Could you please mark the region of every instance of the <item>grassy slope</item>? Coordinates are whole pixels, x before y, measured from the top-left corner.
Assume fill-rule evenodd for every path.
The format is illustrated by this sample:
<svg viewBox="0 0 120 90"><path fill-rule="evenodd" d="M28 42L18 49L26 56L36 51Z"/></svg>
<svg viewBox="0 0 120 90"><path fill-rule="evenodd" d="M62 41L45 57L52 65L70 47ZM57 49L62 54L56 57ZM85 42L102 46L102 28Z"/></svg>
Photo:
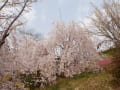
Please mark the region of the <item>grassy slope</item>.
<svg viewBox="0 0 120 90"><path fill-rule="evenodd" d="M111 88L110 81L112 80L112 76L110 74L103 72L105 73L91 74L84 74L77 76L76 76L73 78L63 78L56 81L58 82L54 85L45 87L46 88L36 89L37 90L114 90ZM104 57L112 57L114 53L114 49L109 49L111 50L106 50L108 51L103 52Z"/></svg>
<svg viewBox="0 0 120 90"><path fill-rule="evenodd" d="M43 89L44 88L38 89L35 90L112 90L111 86L110 88L110 82L108 82L112 80L110 79L112 79L110 75L106 73L100 73L98 74L84 74L77 76L76 76L73 78L69 78L59 79L55 85L50 86L46 87Z"/></svg>

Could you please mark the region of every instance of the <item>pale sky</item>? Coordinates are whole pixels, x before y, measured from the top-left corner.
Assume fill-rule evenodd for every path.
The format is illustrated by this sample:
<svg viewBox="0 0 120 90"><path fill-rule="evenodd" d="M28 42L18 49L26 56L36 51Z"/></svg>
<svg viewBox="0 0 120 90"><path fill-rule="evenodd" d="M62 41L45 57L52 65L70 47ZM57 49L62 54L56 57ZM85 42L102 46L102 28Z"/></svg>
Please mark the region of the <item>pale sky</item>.
<svg viewBox="0 0 120 90"><path fill-rule="evenodd" d="M56 21L60 20L61 19L65 22L67 23L71 21L77 21L75 22L84 21L88 16L92 15L93 8L91 4L91 2L95 4L95 5L99 7L102 6L102 0L42 0L40 1L38 0L39 2L33 4L32 7L33 5L31 12L28 14L26 14L26 17L28 20L26 27L26 30L28 30L35 33L41 33L45 35L46 35L51 31L53 27L53 23Z"/></svg>

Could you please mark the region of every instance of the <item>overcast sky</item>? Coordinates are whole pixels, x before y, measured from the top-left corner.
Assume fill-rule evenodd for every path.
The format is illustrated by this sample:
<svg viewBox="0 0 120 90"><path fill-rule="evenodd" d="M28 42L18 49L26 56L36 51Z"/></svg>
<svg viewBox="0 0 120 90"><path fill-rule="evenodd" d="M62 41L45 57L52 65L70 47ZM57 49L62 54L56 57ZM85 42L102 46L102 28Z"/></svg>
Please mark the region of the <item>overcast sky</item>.
<svg viewBox="0 0 120 90"><path fill-rule="evenodd" d="M95 4L96 6L100 7L102 4L102 0L43 0L39 2L33 4L32 11L28 14L26 14L26 17L28 20L26 27L26 31L27 30L31 31L30 30L35 33L41 33L45 35L46 35L52 30L53 24L54 22L59 20L61 19L67 23L74 20L74 21L78 22L80 21L84 21L87 16L92 15L93 8L91 4L91 2Z"/></svg>

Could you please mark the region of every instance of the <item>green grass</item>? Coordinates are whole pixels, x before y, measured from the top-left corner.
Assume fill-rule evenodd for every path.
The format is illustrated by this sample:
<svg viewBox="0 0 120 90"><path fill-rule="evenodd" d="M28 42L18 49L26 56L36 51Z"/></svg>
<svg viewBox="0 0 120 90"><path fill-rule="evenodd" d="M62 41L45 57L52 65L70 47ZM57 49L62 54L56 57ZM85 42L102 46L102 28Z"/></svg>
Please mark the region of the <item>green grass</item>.
<svg viewBox="0 0 120 90"><path fill-rule="evenodd" d="M83 74L76 76L72 78L62 78L58 79L56 84L54 85L48 86L44 88L36 89L37 90L113 90L110 85L110 82L112 79L111 75L107 73L100 73L96 74Z"/></svg>
<svg viewBox="0 0 120 90"><path fill-rule="evenodd" d="M102 52L102 53L104 57L108 57L112 58L115 53L115 48L110 48L112 49L109 49L105 51Z"/></svg>

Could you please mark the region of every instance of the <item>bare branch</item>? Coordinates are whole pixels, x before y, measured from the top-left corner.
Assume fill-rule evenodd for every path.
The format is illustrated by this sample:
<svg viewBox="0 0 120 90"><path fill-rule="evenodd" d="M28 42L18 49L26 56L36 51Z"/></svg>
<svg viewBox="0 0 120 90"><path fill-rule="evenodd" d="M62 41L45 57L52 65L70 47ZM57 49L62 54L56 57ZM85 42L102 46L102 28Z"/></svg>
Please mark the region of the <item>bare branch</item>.
<svg viewBox="0 0 120 90"><path fill-rule="evenodd" d="M5 7L8 2L8 0L6 0L2 6L0 7L0 11Z"/></svg>

